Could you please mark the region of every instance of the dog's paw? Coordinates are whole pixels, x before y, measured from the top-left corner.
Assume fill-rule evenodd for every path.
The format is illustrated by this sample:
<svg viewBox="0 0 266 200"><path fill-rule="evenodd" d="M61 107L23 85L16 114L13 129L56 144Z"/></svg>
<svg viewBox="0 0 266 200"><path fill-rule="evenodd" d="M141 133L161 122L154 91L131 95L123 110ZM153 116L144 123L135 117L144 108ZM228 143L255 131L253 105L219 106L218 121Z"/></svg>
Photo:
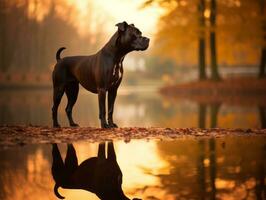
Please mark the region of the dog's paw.
<svg viewBox="0 0 266 200"><path fill-rule="evenodd" d="M73 127L78 127L80 126L76 123L71 123L70 126Z"/></svg>
<svg viewBox="0 0 266 200"><path fill-rule="evenodd" d="M60 128L62 127L58 124L53 124L53 128Z"/></svg>
<svg viewBox="0 0 266 200"><path fill-rule="evenodd" d="M118 128L117 124L113 123L109 123L110 128Z"/></svg>
<svg viewBox="0 0 266 200"><path fill-rule="evenodd" d="M111 128L110 125L106 123L102 123L101 126L101 128Z"/></svg>

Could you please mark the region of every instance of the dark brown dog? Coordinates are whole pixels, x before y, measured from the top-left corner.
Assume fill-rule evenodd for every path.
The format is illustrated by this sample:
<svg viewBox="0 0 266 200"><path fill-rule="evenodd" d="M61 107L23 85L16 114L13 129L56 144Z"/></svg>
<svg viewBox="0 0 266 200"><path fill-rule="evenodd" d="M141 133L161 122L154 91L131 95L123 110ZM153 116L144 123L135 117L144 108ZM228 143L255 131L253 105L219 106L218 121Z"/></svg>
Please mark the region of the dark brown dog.
<svg viewBox="0 0 266 200"><path fill-rule="evenodd" d="M52 174L55 181L54 194L61 199L65 198L58 193L58 188L61 187L67 189L81 189L89 191L96 194L101 200L129 200L123 192L122 187L122 173L118 164L116 160L116 156L113 144L112 142L108 142L107 159L105 155L105 143L99 144L98 152L98 156L90 158L84 161L78 166L78 162L75 150L72 144L68 144L67 152L66 156L65 163L63 161L57 145L53 143L52 156L53 154ZM141 200L135 198L132 200Z"/></svg>
<svg viewBox="0 0 266 200"><path fill-rule="evenodd" d="M55 66L53 73L53 105L52 109L53 123L53 127L59 127L57 116L57 110L64 92L66 93L68 100L66 111L69 121L70 126L79 126L73 121L72 114L72 109L77 99L79 88L79 83L86 89L94 93L98 94L99 112L99 116L102 128L107 128L118 127L113 121L113 116L114 104L117 93L117 90L121 82L123 74L123 68L122 63L125 56L128 53L135 50L146 50L149 45L149 39L142 36L142 33L133 24L129 25L125 22L117 23L118 28L117 32L113 35L107 44L96 54L88 56L72 56L61 59L60 56L61 51L65 49L64 47L59 49L56 54L57 63ZM108 91L108 124L106 120L106 94Z"/></svg>

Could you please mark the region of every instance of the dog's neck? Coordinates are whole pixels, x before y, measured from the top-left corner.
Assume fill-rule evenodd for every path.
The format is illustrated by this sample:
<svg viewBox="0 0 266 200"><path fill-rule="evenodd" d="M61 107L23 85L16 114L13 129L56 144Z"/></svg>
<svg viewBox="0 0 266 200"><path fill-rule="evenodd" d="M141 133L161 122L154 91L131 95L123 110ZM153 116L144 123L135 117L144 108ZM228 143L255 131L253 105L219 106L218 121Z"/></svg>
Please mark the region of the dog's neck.
<svg viewBox="0 0 266 200"><path fill-rule="evenodd" d="M123 49L119 48L117 44L117 41L119 37L119 35L118 30L111 38L108 42L101 50L104 56L109 56L113 58L114 63L118 63L122 62L126 54L130 52L130 51Z"/></svg>

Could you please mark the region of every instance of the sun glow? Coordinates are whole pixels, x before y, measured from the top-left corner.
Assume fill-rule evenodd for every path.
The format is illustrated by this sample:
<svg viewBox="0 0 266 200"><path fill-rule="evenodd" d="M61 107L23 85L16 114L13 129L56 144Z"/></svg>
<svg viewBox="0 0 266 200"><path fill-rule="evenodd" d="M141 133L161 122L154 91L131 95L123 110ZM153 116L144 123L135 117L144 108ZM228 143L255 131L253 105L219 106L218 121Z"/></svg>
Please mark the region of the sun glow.
<svg viewBox="0 0 266 200"><path fill-rule="evenodd" d="M156 196L162 199L173 199L167 196L166 191L162 188L160 188L161 184L160 178L155 175L160 174L169 174L169 164L164 160L157 154L157 141L138 141L134 140L129 143L125 143L124 141L117 141L114 145L118 163L120 167L123 174L123 183L122 185L124 193L129 197L134 197L141 196L146 198L152 193L156 193ZM78 158L79 164L85 160L92 157L97 156L98 148L98 144L79 143L74 145ZM90 192L82 190L73 190L59 188L59 193L71 199L75 199L86 200L84 199L98 200L99 198L94 194ZM60 150L62 152L62 156L64 159L66 153L65 150L66 147L62 146ZM144 191L143 188L147 188Z"/></svg>
<svg viewBox="0 0 266 200"><path fill-rule="evenodd" d="M155 33L156 29L157 22L160 16L164 13L163 9L157 6L152 6L145 8L141 8L145 0L136 0L132 1L126 0L123 1L119 0L97 1L91 0L72 0L42 1L30 0L28 8L28 15L30 18L34 18L38 21L42 21L51 11L51 7L57 15L75 26L81 35L85 35L89 33L96 36L98 31L99 30L109 36L114 32L116 23L126 21L129 23L134 23L146 36L151 37Z"/></svg>
<svg viewBox="0 0 266 200"><path fill-rule="evenodd" d="M158 7L149 7L141 10L141 7L145 0L137 0L133 1L125 0L124 1L118 0L98 1L86 0L67 0L71 3L77 7L78 13L77 22L79 26L83 31L89 29L88 25L95 24L95 20L97 20L100 18L105 18L104 27L93 27L98 28L104 28L107 33L113 32L115 27L114 25L119 22L126 21L129 23L133 23L149 36L155 32L158 19L164 12L162 8ZM90 22L85 20L90 20L87 16L94 16Z"/></svg>

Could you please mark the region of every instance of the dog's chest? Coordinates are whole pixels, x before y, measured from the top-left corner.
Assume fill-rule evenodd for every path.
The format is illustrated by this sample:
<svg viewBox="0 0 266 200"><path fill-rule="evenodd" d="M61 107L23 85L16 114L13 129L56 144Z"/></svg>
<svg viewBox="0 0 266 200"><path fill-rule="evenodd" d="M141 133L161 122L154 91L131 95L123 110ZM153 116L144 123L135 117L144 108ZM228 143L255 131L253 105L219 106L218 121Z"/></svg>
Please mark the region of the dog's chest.
<svg viewBox="0 0 266 200"><path fill-rule="evenodd" d="M116 85L122 78L123 76L123 68L122 64L117 64L114 68L112 72L111 85L112 86Z"/></svg>

